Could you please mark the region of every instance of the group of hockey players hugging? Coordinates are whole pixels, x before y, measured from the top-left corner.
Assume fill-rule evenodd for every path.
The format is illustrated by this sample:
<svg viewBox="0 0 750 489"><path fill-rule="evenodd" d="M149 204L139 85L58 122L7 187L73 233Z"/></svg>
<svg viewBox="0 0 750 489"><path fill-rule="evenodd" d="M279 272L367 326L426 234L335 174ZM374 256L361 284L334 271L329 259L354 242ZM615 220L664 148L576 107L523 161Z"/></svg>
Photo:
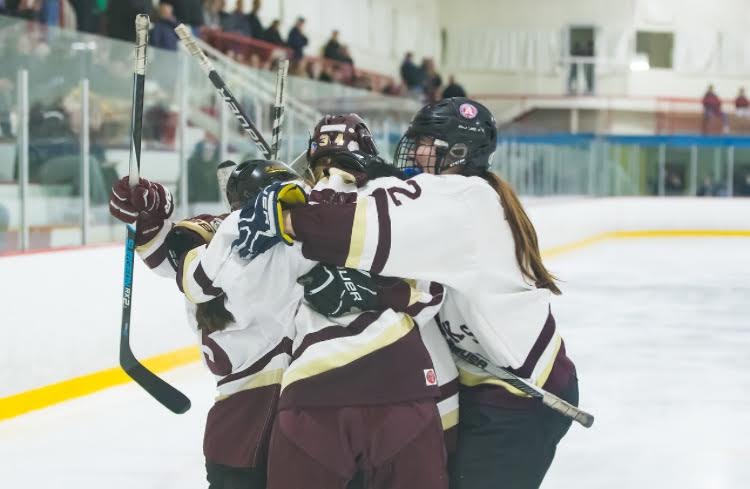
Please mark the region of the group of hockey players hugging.
<svg viewBox="0 0 750 489"><path fill-rule="evenodd" d="M279 161L251 160L234 166L225 190L232 212L220 216L203 215L172 222L173 197L163 185L143 179L131 189L125 176L112 187L110 213L123 222L137 223L137 251L148 267L161 275L174 277L187 302L189 322L200 337L205 363L217 380L217 397L207 416L203 446L209 488L330 489L538 488L571 421L465 359L467 355L480 355L575 405L578 401L577 377L551 313L550 296L561 292L540 257L535 230L510 186L489 170L497 143L494 116L481 104L466 98L448 98L420 109L400 141L391 164L380 157L366 123L356 114L325 116L314 129L307 153L308 169L301 175Z"/></svg>

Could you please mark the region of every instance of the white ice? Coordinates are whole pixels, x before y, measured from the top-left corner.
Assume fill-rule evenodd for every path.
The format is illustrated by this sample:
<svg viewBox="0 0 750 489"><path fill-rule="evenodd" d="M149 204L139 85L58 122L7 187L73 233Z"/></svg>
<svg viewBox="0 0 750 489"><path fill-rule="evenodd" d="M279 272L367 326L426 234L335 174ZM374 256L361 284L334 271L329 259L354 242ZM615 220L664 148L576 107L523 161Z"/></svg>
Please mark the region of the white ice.
<svg viewBox="0 0 750 489"><path fill-rule="evenodd" d="M750 476L750 333L750 239L658 239L605 242L548 260L548 265L563 281L564 295L554 300L553 310L579 374L582 406L597 416L594 427L587 430L575 424L558 447L558 454L543 485L545 489L623 488L736 489L746 487ZM201 447L203 424L212 396L212 380L199 363L165 374L166 379L184 391L193 401L193 409L181 417L168 412L133 384L114 388L0 423L0 474L2 487L99 489L206 488Z"/></svg>

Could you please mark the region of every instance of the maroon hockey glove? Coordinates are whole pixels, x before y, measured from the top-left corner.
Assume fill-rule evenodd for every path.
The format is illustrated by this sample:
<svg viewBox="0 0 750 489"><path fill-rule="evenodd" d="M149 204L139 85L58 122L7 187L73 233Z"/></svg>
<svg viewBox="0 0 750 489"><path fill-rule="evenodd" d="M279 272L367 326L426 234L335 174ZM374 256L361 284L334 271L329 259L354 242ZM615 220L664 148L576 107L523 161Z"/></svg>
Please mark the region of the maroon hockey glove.
<svg viewBox="0 0 750 489"><path fill-rule="evenodd" d="M169 218L173 210L173 202L171 194L163 185L141 178L134 188L130 189L127 176L119 180L113 185L110 196L109 209L112 216L125 223L134 223L141 212L145 213L153 219L162 220Z"/></svg>

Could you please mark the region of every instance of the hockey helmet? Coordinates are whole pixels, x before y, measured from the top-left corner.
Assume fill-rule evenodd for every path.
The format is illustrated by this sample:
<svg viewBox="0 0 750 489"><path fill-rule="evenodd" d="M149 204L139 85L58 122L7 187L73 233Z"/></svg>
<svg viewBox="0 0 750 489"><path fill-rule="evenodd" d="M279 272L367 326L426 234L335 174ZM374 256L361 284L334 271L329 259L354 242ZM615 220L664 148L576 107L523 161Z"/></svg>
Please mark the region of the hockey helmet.
<svg viewBox="0 0 750 489"><path fill-rule="evenodd" d="M301 179L301 177L285 164L279 161L258 159L245 161L236 166L228 178L226 189L226 196L232 210L236 210L242 207L249 199L253 198L265 187L276 181L286 182Z"/></svg>
<svg viewBox="0 0 750 489"><path fill-rule="evenodd" d="M324 157L330 157L344 153L360 152L366 155L377 156L378 152L371 132L362 118L355 113L338 115L325 115L316 126L309 142L307 155L310 168L314 170L316 164L326 161L330 164L330 159L323 160ZM364 168L358 168L360 172ZM357 170L357 167L351 169Z"/></svg>
<svg viewBox="0 0 750 489"><path fill-rule="evenodd" d="M466 175L476 175L484 173L491 165L496 147L497 130L494 117L485 106L473 100L462 97L453 97L425 106L415 115L396 149L394 164L408 174L412 174L426 171L437 174L456 166L463 166L462 173Z"/></svg>

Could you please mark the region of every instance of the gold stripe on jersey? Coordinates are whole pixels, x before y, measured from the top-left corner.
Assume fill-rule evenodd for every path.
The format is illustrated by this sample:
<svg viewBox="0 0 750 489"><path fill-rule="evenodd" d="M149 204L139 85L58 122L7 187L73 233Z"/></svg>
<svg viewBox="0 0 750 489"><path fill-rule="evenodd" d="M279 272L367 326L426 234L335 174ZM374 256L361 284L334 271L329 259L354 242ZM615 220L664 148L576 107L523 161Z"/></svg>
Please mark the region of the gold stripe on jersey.
<svg viewBox="0 0 750 489"><path fill-rule="evenodd" d="M135 251L141 255L146 254L148 257L148 251L153 251L152 248L157 249L165 240L166 236L171 229L172 228L172 224L169 220L165 220L162 224L161 228L152 239L145 243L136 247Z"/></svg>
<svg viewBox="0 0 750 489"><path fill-rule="evenodd" d="M467 370L460 366L458 367L459 373L459 383L470 388L482 384L488 384L501 386L511 393L520 397L531 397L503 380L489 374L476 374Z"/></svg>
<svg viewBox="0 0 750 489"><path fill-rule="evenodd" d="M542 387L546 382L550 374L559 352L562 342L562 337L556 332L551 342L552 350L550 357L540 374L535 378L535 385Z"/></svg>
<svg viewBox="0 0 750 489"><path fill-rule="evenodd" d="M345 266L349 268L358 268L360 263L365 243L367 219L367 213L369 202L368 198L357 199L353 223L349 251L346 259Z"/></svg>
<svg viewBox="0 0 750 489"><path fill-rule="evenodd" d="M202 247L197 247L187 252L184 258L182 275L181 279L183 292L186 297L190 302L196 304L200 302L190 293L191 283L193 282L191 279L191 264L197 259L199 251Z"/></svg>
<svg viewBox="0 0 750 489"><path fill-rule="evenodd" d="M217 402L227 398L236 393L252 389L281 383L285 368L278 368L272 370L262 371L245 379L238 388L232 390L230 393L216 395L215 399ZM230 383L225 385L232 385Z"/></svg>
<svg viewBox="0 0 750 489"><path fill-rule="evenodd" d="M401 314L397 322L384 325L382 332L375 337L355 347L343 352L332 352L305 362L305 354L309 354L315 346L325 346L326 342L339 340L350 341L360 339L361 335L367 333L367 329L358 335L331 339L312 346L300 357L294 361L284 373L281 387L282 391L293 383L349 364L354 361L394 343L408 334L414 327L414 323L411 317ZM372 323L368 328L378 327L377 323Z"/></svg>
<svg viewBox="0 0 750 489"><path fill-rule="evenodd" d="M458 408L448 412L441 416L441 421L444 432L457 425L459 420L459 412Z"/></svg>

